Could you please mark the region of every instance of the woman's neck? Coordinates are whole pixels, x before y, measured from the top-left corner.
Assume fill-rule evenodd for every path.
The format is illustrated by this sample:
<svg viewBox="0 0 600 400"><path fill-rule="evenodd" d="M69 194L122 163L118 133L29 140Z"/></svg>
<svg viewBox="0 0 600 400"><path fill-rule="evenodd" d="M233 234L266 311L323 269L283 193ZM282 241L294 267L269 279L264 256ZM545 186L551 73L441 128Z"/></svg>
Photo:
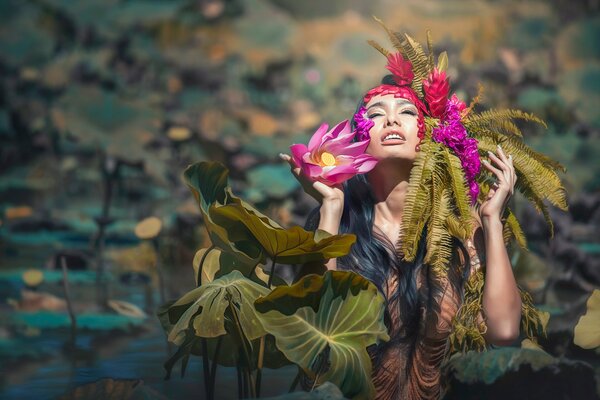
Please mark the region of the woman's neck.
<svg viewBox="0 0 600 400"><path fill-rule="evenodd" d="M401 221L405 202L412 163L402 160L390 160L380 161L374 169L368 173L368 179L371 186L376 203L375 206L375 224L380 228L386 232L386 226L398 229Z"/></svg>

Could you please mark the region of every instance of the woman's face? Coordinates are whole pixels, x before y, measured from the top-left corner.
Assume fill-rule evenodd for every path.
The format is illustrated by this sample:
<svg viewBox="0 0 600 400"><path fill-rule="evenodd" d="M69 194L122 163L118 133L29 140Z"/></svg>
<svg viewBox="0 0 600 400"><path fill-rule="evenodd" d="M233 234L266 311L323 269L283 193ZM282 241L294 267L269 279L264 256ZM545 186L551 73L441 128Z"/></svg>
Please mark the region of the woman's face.
<svg viewBox="0 0 600 400"><path fill-rule="evenodd" d="M416 106L408 100L401 98L397 98L392 94L373 96L365 106L367 110L366 116L374 122L374 126L369 130L370 138L370 144L365 152L381 160L397 158L414 161L417 154L416 147L419 143L418 130L418 111Z"/></svg>

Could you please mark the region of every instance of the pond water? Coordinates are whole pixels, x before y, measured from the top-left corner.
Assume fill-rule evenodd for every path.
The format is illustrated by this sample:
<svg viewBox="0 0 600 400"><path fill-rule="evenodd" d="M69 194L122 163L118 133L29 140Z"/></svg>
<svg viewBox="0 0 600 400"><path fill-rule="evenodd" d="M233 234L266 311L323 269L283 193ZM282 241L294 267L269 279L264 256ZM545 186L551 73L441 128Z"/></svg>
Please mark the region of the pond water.
<svg viewBox="0 0 600 400"><path fill-rule="evenodd" d="M176 350L175 346L167 344L164 332L158 320L152 313L145 320L117 329L104 329L95 322L96 329L79 329L76 341L76 350L67 350L66 346L71 332L56 315L56 324L63 327L52 327L51 314L15 312L8 307L6 300L20 291L22 285L14 278L20 275L18 270L0 274L0 307L1 327L4 337L0 337L0 358L4 358L0 363L0 399L52 399L79 385L96 381L103 378L124 379L140 379L148 386L170 399L204 398L204 383L201 358L191 356L184 378L180 374L180 362L174 367L170 381L164 380L165 374L164 363ZM296 366L289 366L276 370L265 369L263 373L262 396L271 396L286 393L296 374ZM215 398L222 399L237 399L237 369L218 366ZM111 286L111 297L130 302L144 309L149 305L148 291L139 286L126 286L115 282ZM85 281L85 271L70 273L76 283L73 287L73 296L86 302L93 298L94 286ZM15 320L44 316L44 318L31 318L42 328L15 327ZM43 289L61 296L59 283L52 283L53 275L48 273L50 280ZM149 304L159 304L158 290L153 290L153 297ZM107 323L120 324L113 316Z"/></svg>

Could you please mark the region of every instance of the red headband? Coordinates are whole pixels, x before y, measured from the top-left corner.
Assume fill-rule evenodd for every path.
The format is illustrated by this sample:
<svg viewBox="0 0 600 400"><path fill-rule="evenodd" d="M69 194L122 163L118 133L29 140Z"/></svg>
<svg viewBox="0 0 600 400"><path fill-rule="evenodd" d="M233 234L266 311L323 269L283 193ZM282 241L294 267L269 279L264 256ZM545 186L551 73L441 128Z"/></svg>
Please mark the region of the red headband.
<svg viewBox="0 0 600 400"><path fill-rule="evenodd" d="M416 93L408 86L401 86L385 84L382 84L368 91L365 95L363 99L365 106L374 97L378 95L386 95L393 94L395 98L403 98L410 101L417 107L418 113L418 135L420 139L423 139L425 133L424 114L428 114L427 109L423 102L418 97Z"/></svg>

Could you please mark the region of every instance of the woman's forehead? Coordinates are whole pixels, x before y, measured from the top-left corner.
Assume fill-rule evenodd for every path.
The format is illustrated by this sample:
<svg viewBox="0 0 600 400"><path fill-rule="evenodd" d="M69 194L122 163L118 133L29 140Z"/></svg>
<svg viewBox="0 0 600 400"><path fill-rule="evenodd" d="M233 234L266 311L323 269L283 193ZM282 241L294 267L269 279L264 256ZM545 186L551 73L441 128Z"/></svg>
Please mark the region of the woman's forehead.
<svg viewBox="0 0 600 400"><path fill-rule="evenodd" d="M405 104L415 105L410 100L406 99L395 94L381 94L379 95L373 96L365 106L367 109L370 108L380 106L390 106L395 104L398 105L407 105Z"/></svg>

